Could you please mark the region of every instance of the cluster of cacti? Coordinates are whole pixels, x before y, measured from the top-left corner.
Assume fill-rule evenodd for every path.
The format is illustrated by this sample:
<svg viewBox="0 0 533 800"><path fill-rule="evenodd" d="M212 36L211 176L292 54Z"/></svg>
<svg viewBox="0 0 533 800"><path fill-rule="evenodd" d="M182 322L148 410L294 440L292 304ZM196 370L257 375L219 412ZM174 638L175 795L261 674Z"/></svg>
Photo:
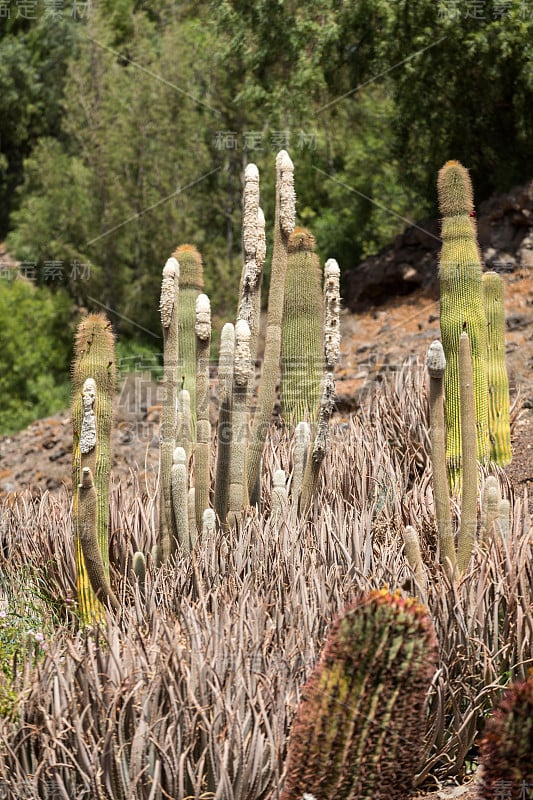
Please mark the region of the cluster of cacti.
<svg viewBox="0 0 533 800"><path fill-rule="evenodd" d="M503 284L498 278L482 278L481 258L478 243L471 181L467 170L458 161L448 161L439 172L438 181L439 204L442 217L442 248L440 258L440 321L442 341L446 358L445 386L446 400L446 455L450 485L452 489L460 482L462 468L459 354L460 335L464 332L468 334L471 350L475 404L476 448L477 460L483 463L489 458L502 466L511 460L508 393L504 356Z"/></svg>
<svg viewBox="0 0 533 800"><path fill-rule="evenodd" d="M292 161L284 150L276 158L276 213L265 349L257 408L252 420L252 394L255 376L254 363L260 316L260 284L265 255L264 217L259 206L259 174L256 165L250 164L245 170L243 200L243 267L236 325L226 324L222 332L218 376L219 409L214 488L210 482L211 426L209 416L209 355L211 330L209 300L203 293L196 296L195 337L195 405L186 389L178 392L182 367L191 360L182 353L182 307L184 302L182 258L188 260L187 275L195 265L197 277L201 258L189 246L178 248L164 267L160 305L164 339L165 396L162 407L160 477L160 540L154 554L157 564L175 551L177 544L189 552L205 524L204 512L213 505L220 524L236 524L247 505L260 503L260 465L275 402L281 360L284 364L282 395L292 421L319 416L311 457L299 454L295 461L294 491L303 498L301 509L309 508L328 443L328 429L334 401L334 369L339 353L339 267L332 259L327 263L323 301L320 289L320 269L312 235L300 229L294 232L295 202ZM192 279L186 278L186 290L190 292Z"/></svg>
<svg viewBox="0 0 533 800"><path fill-rule="evenodd" d="M504 797L508 800L520 800L527 797L533 786L533 670L527 680L510 685L507 689L494 715L487 724L486 731L480 747L481 765L481 779L480 796L481 800L491 800L497 797Z"/></svg>
<svg viewBox="0 0 533 800"><path fill-rule="evenodd" d="M329 800L380 798L407 798L412 789L417 767L417 756L425 731L425 703L437 660L437 645L433 627L426 610L415 600L382 590L360 597L332 626L321 659L303 690L303 696L291 729L288 752L286 779L280 800L300 800L305 796Z"/></svg>
<svg viewBox="0 0 533 800"><path fill-rule="evenodd" d="M114 336L108 319L103 314L92 314L83 319L78 328L75 341L75 354L72 370L73 400L72 414L73 424L73 520L76 545L77 583L80 618L86 623L101 617L102 600L111 599L109 586L108 531L109 510L108 505L112 416L112 400L116 390L116 370L114 350Z"/></svg>

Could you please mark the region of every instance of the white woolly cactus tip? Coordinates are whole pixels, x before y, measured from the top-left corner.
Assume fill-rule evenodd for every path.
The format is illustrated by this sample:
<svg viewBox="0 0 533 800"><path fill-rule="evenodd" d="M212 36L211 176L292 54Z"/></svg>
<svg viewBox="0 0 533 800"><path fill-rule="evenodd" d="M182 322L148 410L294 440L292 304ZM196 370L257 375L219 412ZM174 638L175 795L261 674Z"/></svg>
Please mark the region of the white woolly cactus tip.
<svg viewBox="0 0 533 800"><path fill-rule="evenodd" d="M303 794L302 799L303 800L317 800L317 798L313 795L307 792Z"/></svg>
<svg viewBox="0 0 533 800"><path fill-rule="evenodd" d="M176 465L186 465L186 450L182 447L176 447L173 454L173 463Z"/></svg>
<svg viewBox="0 0 533 800"><path fill-rule="evenodd" d="M171 323L175 300L176 284L176 280L179 276L179 265L176 259L172 257L167 260L163 270L163 274L161 288L160 304L159 308L161 316L161 320L163 328L168 328Z"/></svg>
<svg viewBox="0 0 533 800"><path fill-rule="evenodd" d="M278 154L276 158L276 166L278 175L279 187L280 228L287 238L293 230L295 225L295 205L296 199L294 187L294 168L293 163L286 151L282 150Z"/></svg>
<svg viewBox="0 0 533 800"><path fill-rule="evenodd" d="M79 444L81 454L86 454L93 450L96 445L97 435L94 408L97 392L97 388L95 380L90 377L85 380L82 390L82 403L83 413Z"/></svg>
<svg viewBox="0 0 533 800"><path fill-rule="evenodd" d="M446 360L442 343L438 340L434 340L428 349L426 360L426 367L431 378L442 378L444 374L446 365Z"/></svg>
<svg viewBox="0 0 533 800"><path fill-rule="evenodd" d="M238 319L235 326L235 347L234 370L234 378L237 385L242 386L246 385L249 379L251 355L250 350L250 342L251 334L250 327L247 321L243 319Z"/></svg>
<svg viewBox="0 0 533 800"><path fill-rule="evenodd" d="M246 167L244 176L245 182L250 181L259 182L259 171L257 167L254 163L249 163Z"/></svg>
<svg viewBox="0 0 533 800"><path fill-rule="evenodd" d="M331 258L326 261L325 266L325 275L326 279L336 277L340 277L340 268L337 261Z"/></svg>
<svg viewBox="0 0 533 800"><path fill-rule="evenodd" d="M211 315L210 302L208 296L205 294L199 294L196 300L196 315L195 332L198 337L199 338L204 341L209 338L211 331Z"/></svg>
<svg viewBox="0 0 533 800"><path fill-rule="evenodd" d="M259 206L257 213L257 236L256 261L258 270L262 270L266 257L266 246L265 223L265 218L262 210Z"/></svg>

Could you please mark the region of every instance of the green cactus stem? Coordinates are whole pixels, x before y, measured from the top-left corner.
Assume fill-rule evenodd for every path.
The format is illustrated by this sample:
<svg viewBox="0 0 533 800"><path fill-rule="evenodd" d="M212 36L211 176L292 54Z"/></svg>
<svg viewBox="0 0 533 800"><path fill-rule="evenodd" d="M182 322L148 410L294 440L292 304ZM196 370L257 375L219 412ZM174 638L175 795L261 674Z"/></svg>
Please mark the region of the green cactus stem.
<svg viewBox="0 0 533 800"><path fill-rule="evenodd" d="M235 346L233 376L233 397L232 419L230 428L231 444L229 497L227 521L229 525L233 525L240 519L243 507L248 504L248 495L246 481L246 458L248 438L249 411L247 400L248 383L250 375L250 329L246 320L237 320L235 328Z"/></svg>
<svg viewBox="0 0 533 800"><path fill-rule="evenodd" d="M430 379L429 406L430 420L431 458L435 504L439 544L439 559L446 567L449 573L453 572L456 561L454 538L451 517L449 492L446 461L446 434L444 408L444 393L443 380L445 372L446 361L442 345L439 340L435 340L430 346L427 354L426 365Z"/></svg>
<svg viewBox="0 0 533 800"><path fill-rule="evenodd" d="M204 510L209 507L211 430L209 415L209 367L211 332L211 312L209 298L204 294L199 294L196 301L196 320L195 324L196 344L196 394L197 440L195 448L195 507L196 525L199 533L202 529L202 523Z"/></svg>
<svg viewBox="0 0 533 800"><path fill-rule="evenodd" d="M533 786L533 671L526 680L511 685L505 692L493 716L488 722L485 734L480 745L480 752L482 768L479 794L480 800L491 800L504 796L510 800L520 800L526 796L527 788Z"/></svg>
<svg viewBox="0 0 533 800"><path fill-rule="evenodd" d="M425 702L437 661L437 645L433 628L425 608L412 598L406 599L382 589L362 596L332 625L321 659L303 690L301 702L290 732L285 783L279 800L302 800L306 793L322 800L376 800L393 798L403 800L410 796L417 767L417 757L425 732Z"/></svg>
<svg viewBox="0 0 533 800"><path fill-rule="evenodd" d="M105 576L109 580L108 534L109 508L108 504L111 450L112 402L116 389L116 370L114 348L114 336L109 322L104 314L91 314L81 321L76 335L72 371L73 404L72 408L73 430L73 516L78 595L80 616L83 622L90 623L100 616L102 608L92 588L84 560L79 533L79 501L78 494L84 468L89 468L94 478L97 500L97 538Z"/></svg>
<svg viewBox="0 0 533 800"><path fill-rule="evenodd" d="M184 554L189 554L192 548L192 544L189 529L188 506L188 489L187 460L185 448L178 447L174 450L171 485L172 489L172 499L176 532L176 539L172 551L174 554L179 546Z"/></svg>
<svg viewBox="0 0 533 800"><path fill-rule="evenodd" d="M83 467L81 481L79 485L78 504L78 535L83 555L85 567L93 590L98 600L104 604L108 605L117 613L121 607L111 588L100 550L98 539L98 499L90 467Z"/></svg>
<svg viewBox="0 0 533 800"><path fill-rule="evenodd" d="M316 423L318 413L323 365L323 345L324 316L320 262L315 252L315 239L308 230L296 227L291 234L288 243L288 256L282 328L281 365L281 391L282 415L287 423L296 425L300 421L308 421L312 424Z"/></svg>
<svg viewBox="0 0 533 800"><path fill-rule="evenodd" d="M440 258L440 321L442 342L446 358L445 386L447 439L446 448L449 480L452 488L456 487L461 471L460 386L459 381L459 339L464 327L470 339L472 354L474 381L476 425L476 449L478 461L485 462L489 452L487 361L487 336L485 312L483 304L481 263L474 212L472 186L468 172L458 161L448 161L439 172L438 183L439 204L442 217L442 248Z"/></svg>
<svg viewBox="0 0 533 800"><path fill-rule="evenodd" d="M162 405L162 414L160 434L160 514L159 541L161 545L163 561L169 556L175 534L172 510L171 482L172 459L175 446L177 417L176 412L177 400L178 336L179 264L175 258L169 258L165 264L161 286L160 311L163 334L164 380L165 394Z"/></svg>
<svg viewBox="0 0 533 800"><path fill-rule="evenodd" d="M474 381L472 361L469 338L467 333L463 332L460 337L459 368L459 377L461 389L460 396L460 419L462 434L462 460L461 517L457 547L457 562L460 572L464 571L469 563L476 536L477 524L477 507L478 475L476 453L476 427Z"/></svg>
<svg viewBox="0 0 533 800"><path fill-rule="evenodd" d="M179 390L184 389L189 392L191 407L192 435L194 440L195 435L196 407L196 344L195 339L196 299L203 290L203 267L202 258L197 248L189 244L183 244L174 251L173 256L179 263L179 282L180 300L178 316L179 356L178 381Z"/></svg>
<svg viewBox="0 0 533 800"><path fill-rule="evenodd" d="M274 243L268 304L268 314L262 377L259 392L258 405L254 418L248 457L247 479L248 489L247 494L251 497L258 480L262 455L276 397L276 390L279 374L279 365L281 349L281 326L282 320L289 237L294 227L295 216L294 169L292 161L286 151L279 151L276 160L276 203L274 233Z"/></svg>
<svg viewBox="0 0 533 800"><path fill-rule="evenodd" d="M325 312L324 335L324 374L322 382L320 407L311 456L307 460L303 479L300 500L300 512L304 514L309 510L316 492L321 466L329 447L329 423L335 407L335 385L334 370L340 355L340 292L339 288L340 270L337 262L333 259L329 259L325 266L324 297Z"/></svg>
<svg viewBox="0 0 533 800"><path fill-rule="evenodd" d="M221 333L218 375L219 414L217 430L217 451L214 507L217 518L223 524L225 523L228 509L229 481L230 471L231 445L232 386L235 343L235 333L233 324L226 322Z"/></svg>
<svg viewBox="0 0 533 800"><path fill-rule="evenodd" d="M490 459L500 466L506 466L512 461L510 422L510 401L508 375L505 360L505 329L504 284L503 278L495 272L490 271L483 274L482 280L484 304L487 322L488 340L488 414L490 445Z"/></svg>

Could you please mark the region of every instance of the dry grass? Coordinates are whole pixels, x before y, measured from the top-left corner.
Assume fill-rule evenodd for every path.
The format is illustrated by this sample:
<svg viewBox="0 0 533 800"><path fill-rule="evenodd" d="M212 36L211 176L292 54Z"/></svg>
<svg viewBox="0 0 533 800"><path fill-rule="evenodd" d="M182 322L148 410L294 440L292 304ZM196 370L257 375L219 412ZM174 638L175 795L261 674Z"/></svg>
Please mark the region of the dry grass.
<svg viewBox="0 0 533 800"><path fill-rule="evenodd" d="M134 550L149 553L154 542L154 487L112 487L110 552L115 590L122 599L122 616L94 630L75 632L72 608L75 595L75 572L69 497L19 497L0 513L0 567L7 585L23 567L31 572L61 623L37 666L29 661L17 668L14 680L19 696L14 715L1 722L0 785L11 798L218 798L225 800L275 800L282 785L288 733L301 688L317 660L331 619L363 589L406 586L419 592L403 556L401 530L409 523L420 532L428 574L427 603L438 633L441 661L431 689L426 741L420 744L418 784L463 774L467 760L474 758L477 736L500 688L512 678L524 677L532 662L533 622L532 532L525 498L516 498L499 472L501 491L512 500L511 534L507 544L498 535L475 552L469 571L452 585L436 561L432 490L429 469L425 392L420 368L403 369L350 423L332 429L332 447L323 468L323 483L308 520L298 520L290 502L283 520L270 518L270 477L277 468L292 469L292 441L283 432L273 431L264 459L265 503L261 513L250 510L240 528L199 541L191 557L156 570L149 561L145 600L129 571Z"/></svg>

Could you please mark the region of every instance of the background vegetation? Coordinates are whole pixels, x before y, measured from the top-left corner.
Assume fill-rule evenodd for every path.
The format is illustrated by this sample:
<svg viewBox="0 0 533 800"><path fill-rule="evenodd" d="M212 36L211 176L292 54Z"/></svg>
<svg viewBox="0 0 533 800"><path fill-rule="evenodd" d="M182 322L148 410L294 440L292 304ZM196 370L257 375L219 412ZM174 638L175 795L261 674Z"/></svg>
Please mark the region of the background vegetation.
<svg viewBox="0 0 533 800"><path fill-rule="evenodd" d="M445 159L458 158L471 169L478 201L495 189L503 190L530 177L533 146L533 11L527 2L426 0L310 0L306 2L193 2L102 0L91 3L27 3L0 20L0 234L38 289L43 309L60 308L32 336L35 365L26 364L24 380L11 379L11 361L0 356L1 373L12 401L28 405L34 416L44 412L27 388L48 363L49 410L61 403L55 388L69 358L65 298L75 307L108 308L122 339L142 339L158 350L159 322L154 312L162 263L179 242L192 241L203 252L206 268L206 287L219 318L234 313L240 272L240 223L241 177L247 161L255 161L262 172L266 219L272 219L272 168L275 152L286 145L295 161L299 221L313 229L321 257L335 257L345 271L392 238L407 221L436 213L434 178ZM4 329L13 309L7 269L1 280L0 326ZM24 425L29 417L0 417L0 432ZM9 336L23 335L27 320L17 313L9 325Z"/></svg>

